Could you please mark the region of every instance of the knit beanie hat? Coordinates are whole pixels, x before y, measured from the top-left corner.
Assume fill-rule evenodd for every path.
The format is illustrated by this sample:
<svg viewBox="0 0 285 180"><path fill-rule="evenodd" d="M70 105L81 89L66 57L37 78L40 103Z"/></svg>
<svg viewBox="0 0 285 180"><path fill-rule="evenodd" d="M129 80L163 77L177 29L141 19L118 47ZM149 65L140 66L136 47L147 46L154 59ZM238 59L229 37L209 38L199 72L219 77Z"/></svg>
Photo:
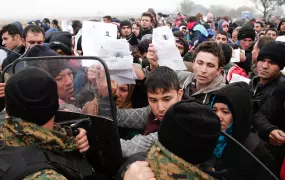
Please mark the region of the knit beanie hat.
<svg viewBox="0 0 285 180"><path fill-rule="evenodd" d="M28 121L41 126L47 123L55 114L59 108L57 88L57 84L53 78L46 72L36 67L28 67L16 73L7 81L5 89L5 94L6 110L9 116L17 117L23 120Z"/></svg>
<svg viewBox="0 0 285 180"><path fill-rule="evenodd" d="M211 157L214 150L216 146L217 141L220 135L221 128L221 124L219 119L215 113L210 109L210 107L193 100L189 100L185 101L181 101L169 108L164 117L161 123L160 129L158 133L158 137L159 141L163 146L174 154L178 156L188 162L195 165L203 162L207 160Z"/></svg>
<svg viewBox="0 0 285 180"><path fill-rule="evenodd" d="M121 20L120 27L121 28L125 27L123 26L127 26L131 28L132 28L131 22L126 20L122 21Z"/></svg>
<svg viewBox="0 0 285 180"><path fill-rule="evenodd" d="M285 64L285 43L281 42L272 42L270 43L265 45L261 50L257 58L257 61L260 61L265 59L269 59L274 62L279 66L281 70L284 68Z"/></svg>
<svg viewBox="0 0 285 180"><path fill-rule="evenodd" d="M49 43L49 47L54 50L60 49L67 55L72 55L72 35L68 32L56 32L58 33L54 33L51 38Z"/></svg>
<svg viewBox="0 0 285 180"><path fill-rule="evenodd" d="M238 36L238 40L242 40L246 38L249 38L253 40L254 42L255 38L255 34L256 36L254 29L253 29L246 27L242 27L239 31Z"/></svg>

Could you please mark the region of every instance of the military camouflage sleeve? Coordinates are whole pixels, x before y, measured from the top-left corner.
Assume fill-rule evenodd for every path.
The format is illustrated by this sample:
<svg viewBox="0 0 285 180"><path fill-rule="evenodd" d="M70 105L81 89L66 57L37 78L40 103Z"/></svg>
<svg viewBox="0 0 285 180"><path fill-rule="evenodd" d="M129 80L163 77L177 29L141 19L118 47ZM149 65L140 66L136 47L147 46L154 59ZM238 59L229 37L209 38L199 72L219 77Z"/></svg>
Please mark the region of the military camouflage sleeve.
<svg viewBox="0 0 285 180"><path fill-rule="evenodd" d="M152 133L146 136L140 135L138 135L134 137L130 140L126 140L120 139L122 154L124 158L129 157L134 154L141 152L145 152L149 151L156 141L158 141L158 137L157 133Z"/></svg>
<svg viewBox="0 0 285 180"><path fill-rule="evenodd" d="M117 109L117 122L119 127L127 128L140 129L144 129L147 123L148 123L149 115L151 111L150 107L144 107L146 108L130 109Z"/></svg>
<svg viewBox="0 0 285 180"><path fill-rule="evenodd" d="M49 169L45 170L44 170L37 172L25 177L23 180L32 180L36 179L43 180L67 180L67 178L66 178L62 175L58 173L55 170Z"/></svg>

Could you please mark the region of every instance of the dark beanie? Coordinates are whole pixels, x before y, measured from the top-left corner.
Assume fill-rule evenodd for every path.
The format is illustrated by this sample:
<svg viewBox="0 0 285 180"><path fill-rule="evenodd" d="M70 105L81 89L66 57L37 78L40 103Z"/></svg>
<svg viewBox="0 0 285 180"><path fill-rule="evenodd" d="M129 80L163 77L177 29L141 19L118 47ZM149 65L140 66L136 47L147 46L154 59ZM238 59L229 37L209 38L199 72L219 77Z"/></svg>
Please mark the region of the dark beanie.
<svg viewBox="0 0 285 180"><path fill-rule="evenodd" d="M257 61L260 61L265 59L269 59L277 64L280 68L281 71L284 68L285 64L285 44L282 42L273 42L266 44L261 50L257 58Z"/></svg>
<svg viewBox="0 0 285 180"><path fill-rule="evenodd" d="M59 49L60 49L68 55L72 55L72 35L68 32L56 32L58 33L54 33L51 38L49 43L49 47L54 50Z"/></svg>
<svg viewBox="0 0 285 180"><path fill-rule="evenodd" d="M69 61L67 60L56 60L50 59L52 60L45 60L41 61L37 60L38 61L27 61L27 65L30 66L35 66L40 68L44 70L49 73L52 77L56 77L61 71L68 68L69 69L71 69L69 65ZM26 57L32 57L51 56L58 56L58 54L54 51L48 47L46 46L39 45L35 45L27 52Z"/></svg>
<svg viewBox="0 0 285 180"><path fill-rule="evenodd" d="M255 33L254 29L247 27L242 27L239 31L238 36L238 40L242 40L246 38L249 38L253 40L254 42L256 34Z"/></svg>
<svg viewBox="0 0 285 180"><path fill-rule="evenodd" d="M132 27L131 22L130 22L126 20L122 21L121 20L120 27L120 28L124 28L122 27L127 26L131 28Z"/></svg>
<svg viewBox="0 0 285 180"><path fill-rule="evenodd" d="M59 108L57 88L57 84L53 78L46 72L36 67L28 67L16 73L7 81L5 89L6 110L9 116L17 117L23 120L31 122L41 126L47 123L55 114Z"/></svg>
<svg viewBox="0 0 285 180"><path fill-rule="evenodd" d="M158 135L159 142L167 149L174 154L178 156L188 162L195 165L203 162L209 159L212 155L217 143L217 141L220 135L221 127L220 121L216 114L211 110L209 106L203 105L197 101L189 100L179 102L168 109L162 121Z"/></svg>
<svg viewBox="0 0 285 180"><path fill-rule="evenodd" d="M230 45L228 44L222 44L222 46L221 44L224 55L225 59L224 64L225 65L229 63L232 57L232 49Z"/></svg>

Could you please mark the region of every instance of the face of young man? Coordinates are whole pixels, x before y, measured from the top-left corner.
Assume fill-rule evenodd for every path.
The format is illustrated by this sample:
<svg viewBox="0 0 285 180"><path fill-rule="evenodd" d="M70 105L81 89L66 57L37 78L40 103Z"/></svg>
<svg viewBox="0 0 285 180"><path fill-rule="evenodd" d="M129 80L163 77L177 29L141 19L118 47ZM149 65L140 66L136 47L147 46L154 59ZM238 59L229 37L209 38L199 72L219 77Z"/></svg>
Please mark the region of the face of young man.
<svg viewBox="0 0 285 180"><path fill-rule="evenodd" d="M156 92L149 92L148 90L148 99L149 105L153 113L157 119L162 120L166 111L167 111L169 107L182 100L183 91L181 88L179 91L172 89L168 90L170 91L165 91L162 89L156 89Z"/></svg>
<svg viewBox="0 0 285 180"><path fill-rule="evenodd" d="M215 40L218 44L222 43L220 44L226 44L227 42L227 37L226 36L221 34L217 34L215 38Z"/></svg>
<svg viewBox="0 0 285 180"><path fill-rule="evenodd" d="M152 25L151 18L148 16L143 16L141 19L141 25L143 29L150 29Z"/></svg>
<svg viewBox="0 0 285 180"><path fill-rule="evenodd" d="M258 23L256 23L254 29L257 33L258 33L262 31L262 28L260 24Z"/></svg>
<svg viewBox="0 0 285 180"><path fill-rule="evenodd" d="M246 39L242 39L240 42L240 45L243 50L248 50L252 45L253 44L253 40L250 38L244 38Z"/></svg>
<svg viewBox="0 0 285 180"><path fill-rule="evenodd" d="M222 69L220 68L219 67L219 58L210 53L206 52L199 52L196 57L193 66L194 73L196 80L196 87L197 85L200 87L205 87L211 83L218 75L220 75Z"/></svg>
<svg viewBox="0 0 285 180"><path fill-rule="evenodd" d="M18 45L18 41L20 37L19 35L15 35L14 37L7 32L6 32L2 34L2 45L6 48L11 50L12 49L16 48Z"/></svg>
<svg viewBox="0 0 285 180"><path fill-rule="evenodd" d="M127 37L131 35L132 29L128 26L123 26L121 29L121 34L123 37Z"/></svg>
<svg viewBox="0 0 285 180"><path fill-rule="evenodd" d="M43 45L44 41L44 36L41 32L37 33L31 32L32 31L28 32L26 36L25 43L26 48L30 46L30 48L34 46L35 45Z"/></svg>
<svg viewBox="0 0 285 180"><path fill-rule="evenodd" d="M268 30L266 34L264 35L271 37L272 37L275 41L277 37L277 33L274 31Z"/></svg>
<svg viewBox="0 0 285 180"><path fill-rule="evenodd" d="M280 69L278 65L274 62L269 59L263 59L265 60L258 61L257 64L257 68L258 76L261 80L262 81L267 82L265 81L269 81L273 79L280 73Z"/></svg>

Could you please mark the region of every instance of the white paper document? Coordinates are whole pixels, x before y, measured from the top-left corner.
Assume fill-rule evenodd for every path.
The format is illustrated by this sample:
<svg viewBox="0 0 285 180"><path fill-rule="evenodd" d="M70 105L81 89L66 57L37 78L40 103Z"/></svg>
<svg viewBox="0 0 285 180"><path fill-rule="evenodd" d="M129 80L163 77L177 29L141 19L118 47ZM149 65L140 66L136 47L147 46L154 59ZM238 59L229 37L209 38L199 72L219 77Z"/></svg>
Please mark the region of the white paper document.
<svg viewBox="0 0 285 180"><path fill-rule="evenodd" d="M133 67L133 56L131 55L129 43L126 39L117 39L117 29L116 25L107 23L97 22L84 21L82 31L82 45L84 56L96 56L103 59L107 65L110 72L111 78L119 84L135 84L134 76L135 78ZM82 65L88 67L96 63L96 61L82 60Z"/></svg>
<svg viewBox="0 0 285 180"><path fill-rule="evenodd" d="M240 54L241 50L239 49L234 49L232 52L232 57L230 61L234 63L240 62Z"/></svg>
<svg viewBox="0 0 285 180"><path fill-rule="evenodd" d="M109 23L96 22L88 21L83 21L82 34L82 45L84 56L96 56L100 55L98 53L104 43L105 42L109 39L117 40L117 26L113 24Z"/></svg>
<svg viewBox="0 0 285 180"><path fill-rule="evenodd" d="M152 42L157 53L158 59L158 64L161 66L166 66L171 68L174 70L185 70L187 69L184 63L179 51L176 46L175 41L175 36L174 38L172 31L166 26L162 26L164 27L155 28L153 31L153 38Z"/></svg>

